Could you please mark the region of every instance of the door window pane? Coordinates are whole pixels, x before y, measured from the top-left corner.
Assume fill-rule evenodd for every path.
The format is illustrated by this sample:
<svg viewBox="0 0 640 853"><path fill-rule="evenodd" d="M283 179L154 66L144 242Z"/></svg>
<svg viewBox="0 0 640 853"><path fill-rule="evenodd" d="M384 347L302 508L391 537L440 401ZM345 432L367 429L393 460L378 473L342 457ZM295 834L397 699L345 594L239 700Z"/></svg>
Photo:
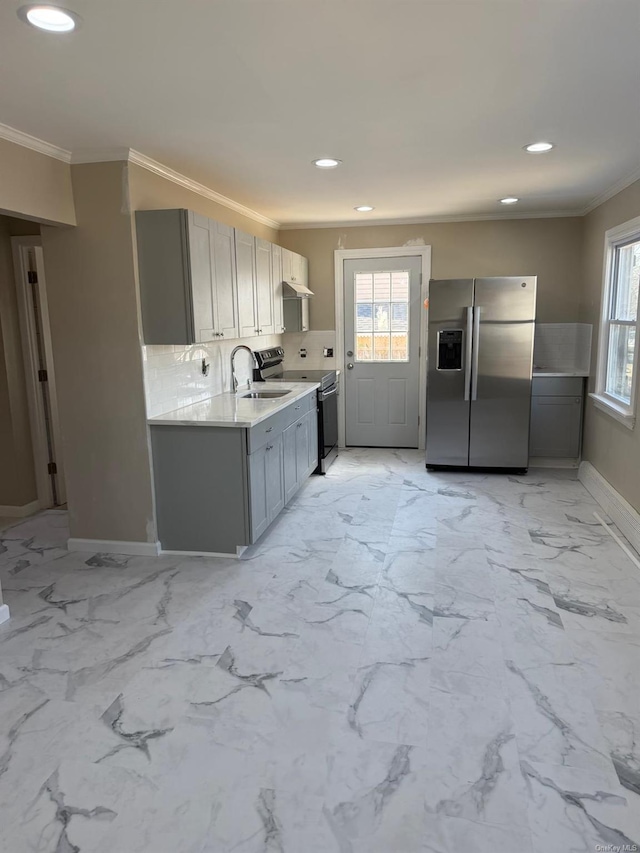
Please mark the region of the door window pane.
<svg viewBox="0 0 640 853"><path fill-rule="evenodd" d="M391 308L390 303L375 303L374 327L375 331L389 331L390 327L390 314Z"/></svg>
<svg viewBox="0 0 640 853"><path fill-rule="evenodd" d="M371 304L356 304L356 332L366 332L372 330L372 321L373 309Z"/></svg>
<svg viewBox="0 0 640 853"><path fill-rule="evenodd" d="M391 321L391 329L394 331L408 331L408 304L396 303L392 304Z"/></svg>
<svg viewBox="0 0 640 853"><path fill-rule="evenodd" d="M354 278L356 351L356 361L409 361L409 310L410 284L409 271L378 271L373 273L356 273Z"/></svg>
<svg viewBox="0 0 640 853"><path fill-rule="evenodd" d="M356 303L373 302L373 278L372 274L362 273L358 273L355 277L355 297Z"/></svg>
<svg viewBox="0 0 640 853"><path fill-rule="evenodd" d="M375 360L390 360L391 355L390 350L390 338L389 334L374 334L374 354Z"/></svg>
<svg viewBox="0 0 640 853"><path fill-rule="evenodd" d="M377 301L390 301L391 297L391 273L387 272L379 272L373 274L374 282L374 299Z"/></svg>
<svg viewBox="0 0 640 853"><path fill-rule="evenodd" d="M396 361L408 361L409 356L408 349L408 334L406 333L392 333L391 338L391 360Z"/></svg>
<svg viewBox="0 0 640 853"><path fill-rule="evenodd" d="M371 334L357 334L356 339L356 360L361 361L369 361L373 360L373 342Z"/></svg>

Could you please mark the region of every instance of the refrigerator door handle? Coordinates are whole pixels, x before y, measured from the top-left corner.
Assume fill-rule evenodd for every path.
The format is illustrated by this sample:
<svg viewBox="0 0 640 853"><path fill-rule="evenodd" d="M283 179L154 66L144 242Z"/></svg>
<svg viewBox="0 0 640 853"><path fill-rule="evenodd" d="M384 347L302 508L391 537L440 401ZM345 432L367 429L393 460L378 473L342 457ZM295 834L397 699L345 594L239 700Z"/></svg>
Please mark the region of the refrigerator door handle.
<svg viewBox="0 0 640 853"><path fill-rule="evenodd" d="M480 328L480 320L481 308L476 306L474 310L473 335L473 346L472 364L471 401L477 401L478 383L479 346Z"/></svg>
<svg viewBox="0 0 640 853"><path fill-rule="evenodd" d="M472 364L472 351L473 329L473 306L466 307L466 335L465 358L464 381L464 399L466 403L470 398L470 387Z"/></svg>

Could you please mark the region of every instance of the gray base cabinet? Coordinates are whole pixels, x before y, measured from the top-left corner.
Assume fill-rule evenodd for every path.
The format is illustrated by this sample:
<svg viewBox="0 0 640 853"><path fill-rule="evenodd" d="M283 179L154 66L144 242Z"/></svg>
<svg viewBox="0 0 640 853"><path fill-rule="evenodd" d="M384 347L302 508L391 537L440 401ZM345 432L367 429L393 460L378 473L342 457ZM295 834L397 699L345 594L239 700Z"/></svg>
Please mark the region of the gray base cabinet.
<svg viewBox="0 0 640 853"><path fill-rule="evenodd" d="M163 550L226 553L235 553L237 548L256 543L317 466L317 413L316 390L251 429L178 425L150 425L159 538Z"/></svg>
<svg viewBox="0 0 640 853"><path fill-rule="evenodd" d="M249 457L250 509L251 535L251 541L255 542L263 533L284 507L283 454L283 435L278 435L273 441L253 453Z"/></svg>
<svg viewBox="0 0 640 853"><path fill-rule="evenodd" d="M530 456L535 457L576 459L580 456L584 397L584 383L581 377L554 378L548 377L534 377L532 387L530 448Z"/></svg>

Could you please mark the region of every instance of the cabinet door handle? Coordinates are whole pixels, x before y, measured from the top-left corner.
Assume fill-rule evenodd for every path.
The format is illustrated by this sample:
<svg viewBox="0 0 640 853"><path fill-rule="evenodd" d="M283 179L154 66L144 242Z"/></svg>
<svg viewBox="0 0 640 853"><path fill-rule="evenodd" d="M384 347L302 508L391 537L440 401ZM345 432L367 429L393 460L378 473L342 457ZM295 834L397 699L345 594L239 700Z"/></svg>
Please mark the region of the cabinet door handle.
<svg viewBox="0 0 640 853"><path fill-rule="evenodd" d="M220 335L220 337L224 337L224 332L221 332Z"/></svg>
<svg viewBox="0 0 640 853"><path fill-rule="evenodd" d="M266 448L267 451L269 451L273 449L273 445L267 445Z"/></svg>
<svg viewBox="0 0 640 853"><path fill-rule="evenodd" d="M273 427L270 427L265 430L266 433L270 433L272 431Z"/></svg>
<svg viewBox="0 0 640 853"><path fill-rule="evenodd" d="M297 427L298 429L302 427L303 425L303 423L301 422L297 424Z"/></svg>
<svg viewBox="0 0 640 853"><path fill-rule="evenodd" d="M299 405L297 406L295 406L295 410L298 410L302 407Z"/></svg>

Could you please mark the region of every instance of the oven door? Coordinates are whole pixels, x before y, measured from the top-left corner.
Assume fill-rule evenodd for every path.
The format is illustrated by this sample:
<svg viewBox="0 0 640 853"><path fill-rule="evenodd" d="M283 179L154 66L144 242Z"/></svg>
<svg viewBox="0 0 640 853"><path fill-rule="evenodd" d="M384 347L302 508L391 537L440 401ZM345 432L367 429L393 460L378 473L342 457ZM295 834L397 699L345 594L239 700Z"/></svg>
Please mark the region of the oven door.
<svg viewBox="0 0 640 853"><path fill-rule="evenodd" d="M330 388L318 393L318 398L320 414L320 418L321 452L322 458L326 458L334 447L336 447L338 442L338 413L337 404L338 386L335 385Z"/></svg>

